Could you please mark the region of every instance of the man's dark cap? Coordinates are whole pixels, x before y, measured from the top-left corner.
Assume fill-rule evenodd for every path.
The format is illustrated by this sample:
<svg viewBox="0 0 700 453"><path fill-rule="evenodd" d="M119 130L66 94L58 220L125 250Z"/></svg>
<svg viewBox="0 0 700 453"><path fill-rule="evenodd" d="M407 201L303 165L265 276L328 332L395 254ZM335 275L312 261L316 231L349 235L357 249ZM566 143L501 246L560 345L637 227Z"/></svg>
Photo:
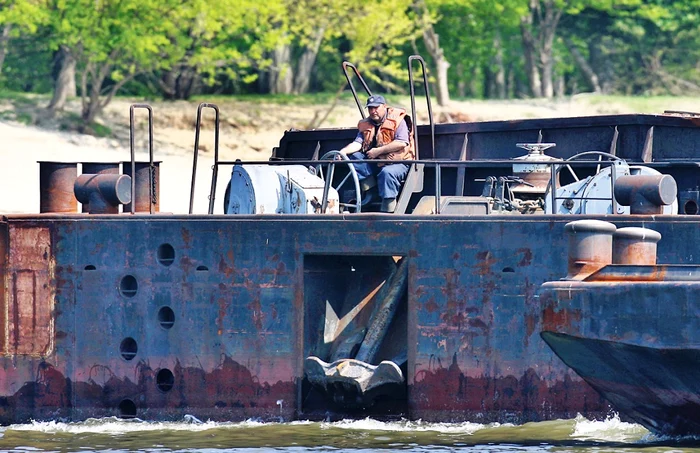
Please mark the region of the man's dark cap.
<svg viewBox="0 0 700 453"><path fill-rule="evenodd" d="M386 104L386 101L384 97L380 95L371 95L367 100L366 107L377 107L381 105Z"/></svg>

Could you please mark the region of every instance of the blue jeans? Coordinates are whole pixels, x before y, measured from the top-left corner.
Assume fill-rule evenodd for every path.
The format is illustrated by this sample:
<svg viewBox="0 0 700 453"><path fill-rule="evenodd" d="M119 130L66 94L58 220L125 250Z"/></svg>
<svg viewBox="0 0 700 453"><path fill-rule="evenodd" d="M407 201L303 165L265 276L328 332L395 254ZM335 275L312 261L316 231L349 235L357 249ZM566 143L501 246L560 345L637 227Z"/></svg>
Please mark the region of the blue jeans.
<svg viewBox="0 0 700 453"><path fill-rule="evenodd" d="M372 175L376 176L378 192L381 198L397 198L400 191L401 185L409 171L409 165L401 163L391 164L380 167L376 164L365 162L353 163L360 182ZM366 155L362 152L355 152L348 156L350 160L358 160L367 159Z"/></svg>

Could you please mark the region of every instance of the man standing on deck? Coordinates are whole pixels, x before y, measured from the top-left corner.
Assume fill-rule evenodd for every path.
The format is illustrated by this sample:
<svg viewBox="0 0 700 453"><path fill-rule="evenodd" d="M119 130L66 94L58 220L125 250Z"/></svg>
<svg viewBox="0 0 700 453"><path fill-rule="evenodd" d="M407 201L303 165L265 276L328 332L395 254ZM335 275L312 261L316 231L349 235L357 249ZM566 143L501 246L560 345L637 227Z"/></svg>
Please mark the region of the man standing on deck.
<svg viewBox="0 0 700 453"><path fill-rule="evenodd" d="M373 95L368 98L366 105L369 117L358 122L358 133L354 141L344 147L340 152L346 155L352 160L377 159L382 160L411 160L415 158L413 136L405 110L398 108L388 107L383 96L379 95ZM399 193L401 185L409 171L409 165L402 163L390 164L353 163L363 191L366 192L376 185L382 201L381 212L393 212L396 207L396 199Z"/></svg>

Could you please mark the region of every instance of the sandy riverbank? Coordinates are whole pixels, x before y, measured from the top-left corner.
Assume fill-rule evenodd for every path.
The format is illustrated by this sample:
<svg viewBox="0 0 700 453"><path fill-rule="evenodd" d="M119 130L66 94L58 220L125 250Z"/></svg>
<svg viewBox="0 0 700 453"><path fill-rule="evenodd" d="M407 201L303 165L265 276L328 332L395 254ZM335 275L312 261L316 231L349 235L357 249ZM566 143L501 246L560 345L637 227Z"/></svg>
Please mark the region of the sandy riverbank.
<svg viewBox="0 0 700 453"><path fill-rule="evenodd" d="M119 99L111 103L99 120L112 131L109 138L101 138L63 131L45 124L41 127L0 120L0 213L36 213L39 209L39 161L86 162L116 162L129 160L129 100ZM324 113L328 106L310 105L273 105L226 100L220 107L221 115L220 156L221 160L266 160L287 129L303 129ZM528 118L563 117L623 113L661 113L664 109L691 110L697 105L697 99L681 98L666 98L639 106L612 101L606 102L587 95L555 101L539 100L453 102L448 109L434 106L435 116L445 121L449 117L482 121ZM180 102L172 103L154 103L154 160L162 161L160 169L161 212L188 213L197 103ZM213 154L212 115L205 112L200 147L194 213L207 213ZM339 104L318 127L353 127L360 117L354 102L345 100ZM148 161L146 124L143 113L137 123L137 160ZM222 212L223 193L231 168L220 169L215 212ZM427 123L424 107L418 108L419 123ZM395 104L410 105L409 98L398 98ZM6 102L0 106L0 112L14 107ZM70 107L76 112L80 109L75 100ZM37 102L36 111L42 110L42 102Z"/></svg>

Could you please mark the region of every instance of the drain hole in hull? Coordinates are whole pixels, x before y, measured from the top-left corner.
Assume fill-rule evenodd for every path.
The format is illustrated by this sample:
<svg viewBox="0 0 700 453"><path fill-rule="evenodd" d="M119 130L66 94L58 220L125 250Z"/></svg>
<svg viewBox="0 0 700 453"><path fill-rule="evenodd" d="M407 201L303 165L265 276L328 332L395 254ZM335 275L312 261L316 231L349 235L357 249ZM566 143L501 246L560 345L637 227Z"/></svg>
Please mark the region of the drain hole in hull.
<svg viewBox="0 0 700 453"><path fill-rule="evenodd" d="M138 346L136 341L132 337L128 337L123 339L120 345L120 353L123 358L128 361L132 360L136 355L138 350Z"/></svg>
<svg viewBox="0 0 700 453"><path fill-rule="evenodd" d="M172 372L168 369L162 369L157 372L156 378L156 384L159 390L164 393L169 391L173 388L174 384L174 376Z"/></svg>
<svg viewBox="0 0 700 453"><path fill-rule="evenodd" d="M129 399L125 399L120 402L118 407L120 414L120 418L135 418L137 411L135 403Z"/></svg>

